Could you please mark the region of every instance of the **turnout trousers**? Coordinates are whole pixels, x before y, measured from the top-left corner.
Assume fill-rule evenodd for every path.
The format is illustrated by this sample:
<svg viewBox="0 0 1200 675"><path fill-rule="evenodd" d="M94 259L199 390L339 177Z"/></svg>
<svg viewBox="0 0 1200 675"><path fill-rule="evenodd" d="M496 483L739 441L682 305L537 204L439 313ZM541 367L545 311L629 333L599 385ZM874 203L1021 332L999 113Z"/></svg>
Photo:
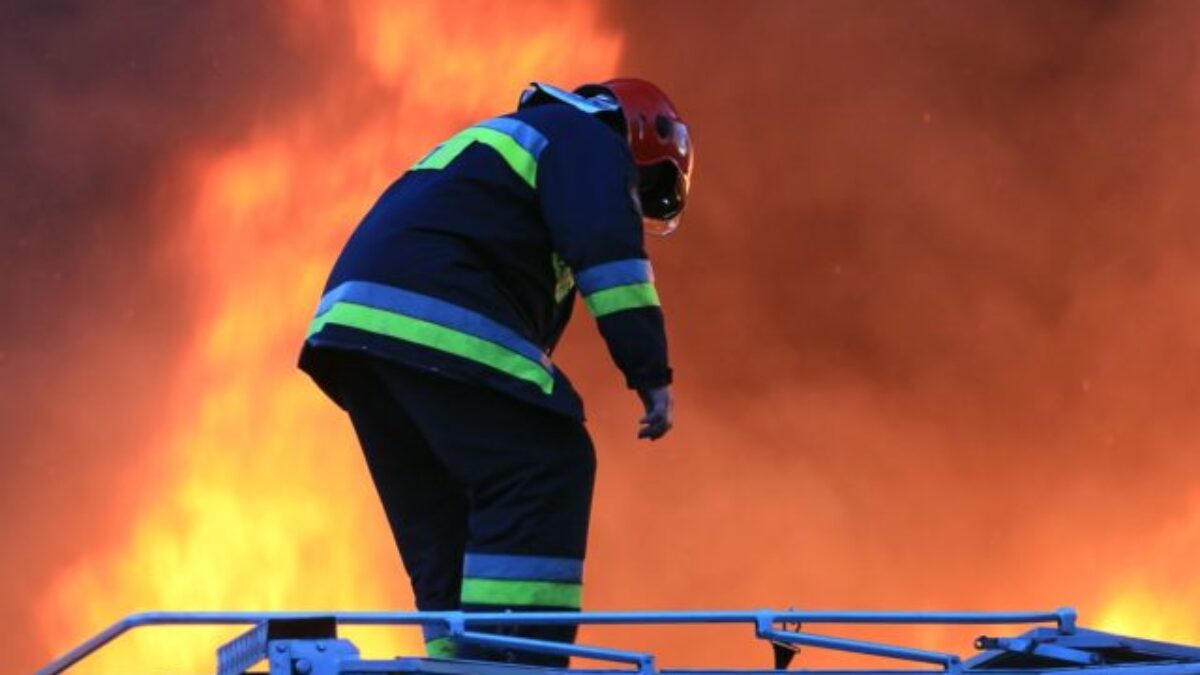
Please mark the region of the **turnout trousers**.
<svg viewBox="0 0 1200 675"><path fill-rule="evenodd" d="M512 399L500 392L357 353L329 351L316 375L319 384L349 414L411 583L418 610L515 611L578 610L595 471L595 450L582 422ZM454 643L444 627L424 629L428 655L565 667L568 659ZM577 629L573 626L477 627L470 630L573 643Z"/></svg>

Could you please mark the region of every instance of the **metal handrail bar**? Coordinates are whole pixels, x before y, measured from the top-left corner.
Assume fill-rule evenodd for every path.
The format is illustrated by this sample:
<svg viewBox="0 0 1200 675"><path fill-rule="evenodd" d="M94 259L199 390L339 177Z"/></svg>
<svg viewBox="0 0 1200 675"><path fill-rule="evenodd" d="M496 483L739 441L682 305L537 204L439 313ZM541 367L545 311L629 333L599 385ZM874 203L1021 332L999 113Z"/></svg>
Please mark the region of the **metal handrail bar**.
<svg viewBox="0 0 1200 675"><path fill-rule="evenodd" d="M759 627L775 623L826 624L1019 624L1054 622L1063 634L1075 631L1076 613L1073 608L1063 607L1052 611L985 612L953 611L806 611L788 610L698 611L500 612L496 613L363 611L337 612L303 611L251 612L218 611L184 612L146 612L131 614L89 639L39 671L37 675L55 675L86 658L128 631L148 626L181 625L243 625L275 620L328 617L343 625L494 625L624 625L748 623ZM845 645L824 645L831 649L844 649Z"/></svg>

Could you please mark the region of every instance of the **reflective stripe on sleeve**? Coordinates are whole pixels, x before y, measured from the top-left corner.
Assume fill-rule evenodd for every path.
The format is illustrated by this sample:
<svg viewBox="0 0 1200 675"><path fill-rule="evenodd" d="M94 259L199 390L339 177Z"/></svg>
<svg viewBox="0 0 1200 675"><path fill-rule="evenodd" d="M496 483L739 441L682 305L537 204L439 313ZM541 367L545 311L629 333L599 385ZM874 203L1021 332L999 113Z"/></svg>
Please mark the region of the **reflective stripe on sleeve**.
<svg viewBox="0 0 1200 675"><path fill-rule="evenodd" d="M652 268L648 259L628 259L599 264L588 268L575 274L576 282L582 293L589 294L612 287L640 283L653 283L654 277Z"/></svg>
<svg viewBox="0 0 1200 675"><path fill-rule="evenodd" d="M598 318L621 311L646 307L657 307L661 304L655 287L649 283L641 283L615 287L584 296L585 303L594 317Z"/></svg>
<svg viewBox="0 0 1200 675"><path fill-rule="evenodd" d="M590 313L597 318L624 310L660 306L660 301L653 283L653 271L649 261L644 259L627 259L600 264L581 271L574 276Z"/></svg>

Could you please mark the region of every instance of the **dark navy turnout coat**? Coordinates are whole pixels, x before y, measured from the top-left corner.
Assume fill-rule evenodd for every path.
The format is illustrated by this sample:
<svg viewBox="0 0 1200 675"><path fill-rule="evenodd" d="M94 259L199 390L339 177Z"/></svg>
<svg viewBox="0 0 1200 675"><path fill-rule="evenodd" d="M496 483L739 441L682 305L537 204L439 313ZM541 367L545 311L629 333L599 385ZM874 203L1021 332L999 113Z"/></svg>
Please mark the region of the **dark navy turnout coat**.
<svg viewBox="0 0 1200 675"><path fill-rule="evenodd" d="M451 378L487 386L564 415L583 419L582 403L566 377L549 358L572 312L576 288L599 327L612 357L632 389L666 385L671 378L661 309L644 243L635 164L626 142L604 123L571 105L555 103L529 107L473 125L441 143L388 188L355 230L333 268L299 359L303 369L317 376L325 350L356 350Z"/></svg>

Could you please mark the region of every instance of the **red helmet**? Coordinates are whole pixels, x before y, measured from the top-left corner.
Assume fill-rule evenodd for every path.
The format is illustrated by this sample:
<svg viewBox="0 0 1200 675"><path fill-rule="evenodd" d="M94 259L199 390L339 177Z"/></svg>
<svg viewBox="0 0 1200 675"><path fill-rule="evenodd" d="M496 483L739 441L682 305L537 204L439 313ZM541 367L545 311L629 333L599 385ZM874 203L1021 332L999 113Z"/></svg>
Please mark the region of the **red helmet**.
<svg viewBox="0 0 1200 675"><path fill-rule="evenodd" d="M619 106L623 119L623 129L639 171L639 195L648 232L664 236L676 230L686 201L694 159L694 151L688 129L675 107L663 92L651 82L634 78L617 78L602 83L584 85L575 90L576 94L588 98L603 98L610 95Z"/></svg>

